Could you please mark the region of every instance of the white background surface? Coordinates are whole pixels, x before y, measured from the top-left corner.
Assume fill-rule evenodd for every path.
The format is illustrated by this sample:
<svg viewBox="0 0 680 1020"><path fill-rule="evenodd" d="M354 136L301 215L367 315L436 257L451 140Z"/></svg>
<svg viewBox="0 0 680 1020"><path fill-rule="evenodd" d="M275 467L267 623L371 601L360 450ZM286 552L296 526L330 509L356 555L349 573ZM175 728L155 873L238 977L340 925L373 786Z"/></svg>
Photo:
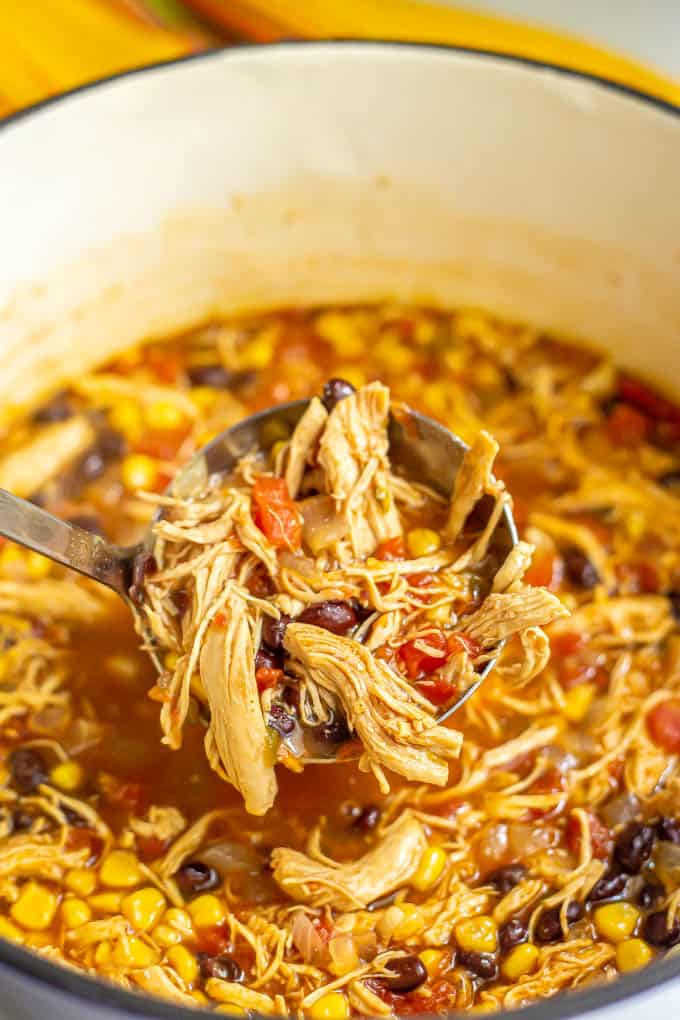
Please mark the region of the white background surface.
<svg viewBox="0 0 680 1020"><path fill-rule="evenodd" d="M466 5L471 9L514 17L547 27L565 31L616 50L623 54L655 66L661 72L680 77L680 0L473 0ZM444 0L454 5L463 5L465 0Z"/></svg>

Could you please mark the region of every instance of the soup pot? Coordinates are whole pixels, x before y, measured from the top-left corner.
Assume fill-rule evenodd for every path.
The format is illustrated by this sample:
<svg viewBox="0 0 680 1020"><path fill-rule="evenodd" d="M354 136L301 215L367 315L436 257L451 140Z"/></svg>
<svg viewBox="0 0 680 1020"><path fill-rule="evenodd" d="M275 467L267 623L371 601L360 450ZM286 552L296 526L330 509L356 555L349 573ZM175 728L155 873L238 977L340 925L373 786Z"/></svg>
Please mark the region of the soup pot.
<svg viewBox="0 0 680 1020"><path fill-rule="evenodd" d="M386 299L477 306L574 337L593 337L623 365L667 386L680 374L680 109L606 81L506 56L428 46L341 42L247 48L207 54L109 79L25 111L0 125L0 410L7 419L48 391L135 342L193 326L213 316L268 306ZM0 940L0 1015L15 1018L192 1017L197 1013L107 985ZM594 1020L638 1020L655 1008L670 1017L680 1010L680 960L677 956L619 980L543 1001L520 1011L525 1020L555 1020L590 1013Z"/></svg>

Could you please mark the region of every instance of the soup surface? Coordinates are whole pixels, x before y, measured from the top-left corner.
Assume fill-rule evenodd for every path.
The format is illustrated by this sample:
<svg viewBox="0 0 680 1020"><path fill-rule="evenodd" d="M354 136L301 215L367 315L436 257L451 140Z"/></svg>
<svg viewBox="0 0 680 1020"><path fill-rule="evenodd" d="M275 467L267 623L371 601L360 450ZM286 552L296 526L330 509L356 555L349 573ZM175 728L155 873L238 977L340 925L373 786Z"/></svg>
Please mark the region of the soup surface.
<svg viewBox="0 0 680 1020"><path fill-rule="evenodd" d="M464 742L443 789L391 777L389 794L353 761L277 770L278 796L262 816L246 813L241 795L212 771L205 756L200 698L191 698L179 749L162 745L155 673L133 629L130 613L114 596L8 543L0 549L0 738L4 764L0 826L0 935L125 986L226 1012L298 1013L313 1020L514 1006L644 965L680 942L680 817L676 819L680 744L680 410L596 354L481 314L386 306L284 312L208 326L185 336L135 349L56 395L4 438L0 485L119 543L132 542L147 528L154 506L138 492L162 492L180 464L215 434L257 409L320 392L328 377L387 383L394 397L444 422L470 443L486 428L501 444L495 470L513 496L516 522L536 551L525 580L555 593L570 614L547 627L550 644L535 642L537 675L524 683L514 674L512 641L486 683L454 718ZM366 904L303 903L282 891L272 872L272 849L289 848L340 874L354 861L389 864L396 833L418 823L404 882L387 896ZM421 661L419 679L436 704L441 668Z"/></svg>

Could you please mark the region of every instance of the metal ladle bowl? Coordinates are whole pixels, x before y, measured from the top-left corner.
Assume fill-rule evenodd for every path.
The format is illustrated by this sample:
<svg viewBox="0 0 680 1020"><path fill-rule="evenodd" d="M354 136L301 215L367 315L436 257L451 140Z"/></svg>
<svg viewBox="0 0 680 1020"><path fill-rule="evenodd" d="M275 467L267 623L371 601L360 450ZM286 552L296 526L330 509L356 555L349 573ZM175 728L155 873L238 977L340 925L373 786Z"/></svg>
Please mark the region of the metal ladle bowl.
<svg viewBox="0 0 680 1020"><path fill-rule="evenodd" d="M154 547L153 523L140 543L132 546L119 546L50 514L43 509L0 488L0 535L24 546L113 589L132 609L131 590L135 576L135 567ZM272 407L248 417L220 434L193 456L179 471L166 490L167 494L183 497L210 483L211 479L230 471L242 457L256 450L269 450L272 435L290 434L309 404L307 399ZM433 420L407 408L389 419L389 452L392 466L410 480L426 484L445 497L450 495L467 446L461 439ZM506 505L491 540L488 557L490 575L502 563L518 539L510 507ZM436 721L443 722L475 693L494 666L495 658L485 663L476 680L439 714ZM155 653L153 636L147 630L143 635L157 669L162 668ZM484 504L482 500L480 527L484 519ZM488 500L487 512L493 503Z"/></svg>

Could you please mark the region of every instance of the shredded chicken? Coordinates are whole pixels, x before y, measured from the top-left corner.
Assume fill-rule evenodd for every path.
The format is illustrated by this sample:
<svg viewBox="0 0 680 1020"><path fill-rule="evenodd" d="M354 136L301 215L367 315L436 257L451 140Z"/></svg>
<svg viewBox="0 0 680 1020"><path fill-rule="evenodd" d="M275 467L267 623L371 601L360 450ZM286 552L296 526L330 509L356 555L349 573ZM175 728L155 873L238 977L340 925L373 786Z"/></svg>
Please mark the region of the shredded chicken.
<svg viewBox="0 0 680 1020"><path fill-rule="evenodd" d="M369 852L348 864L339 864L324 857L318 859L285 847L276 848L270 856L274 879L293 900L315 906L329 905L340 910L350 910L360 908L406 884L417 868L421 856L427 845L427 839L422 824L406 812L386 831L383 836Z"/></svg>
<svg viewBox="0 0 680 1020"><path fill-rule="evenodd" d="M59 474L95 441L95 432L87 418L76 416L66 421L43 427L30 442L0 459L0 488L4 488L21 497L26 498L37 492L51 479Z"/></svg>

